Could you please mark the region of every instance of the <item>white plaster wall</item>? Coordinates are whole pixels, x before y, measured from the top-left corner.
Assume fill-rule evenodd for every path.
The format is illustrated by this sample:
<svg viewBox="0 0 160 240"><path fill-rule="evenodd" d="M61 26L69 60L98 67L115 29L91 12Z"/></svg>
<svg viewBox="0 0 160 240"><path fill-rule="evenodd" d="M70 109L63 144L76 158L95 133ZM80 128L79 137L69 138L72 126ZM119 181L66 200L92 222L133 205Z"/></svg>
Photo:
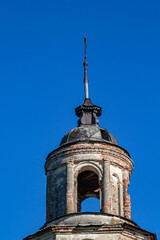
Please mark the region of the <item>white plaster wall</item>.
<svg viewBox="0 0 160 240"><path fill-rule="evenodd" d="M62 235L58 235L56 236L56 240L111 240L115 239L113 240L118 240L120 235L121 234L116 233L118 234L94 234L96 233L92 234L87 234L88 233L84 234L78 234Z"/></svg>

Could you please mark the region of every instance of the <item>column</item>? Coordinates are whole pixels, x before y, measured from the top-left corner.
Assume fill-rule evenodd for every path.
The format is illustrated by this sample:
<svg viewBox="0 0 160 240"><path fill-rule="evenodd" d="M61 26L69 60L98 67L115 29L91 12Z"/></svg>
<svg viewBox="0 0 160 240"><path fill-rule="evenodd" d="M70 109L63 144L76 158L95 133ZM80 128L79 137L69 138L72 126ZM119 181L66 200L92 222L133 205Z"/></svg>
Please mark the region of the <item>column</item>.
<svg viewBox="0 0 160 240"><path fill-rule="evenodd" d="M103 174L103 197L102 195L103 201L102 200L103 204L103 212L106 213L111 213L111 194L110 179L110 164L105 160L104 159Z"/></svg>
<svg viewBox="0 0 160 240"><path fill-rule="evenodd" d="M73 161L69 161L68 163L67 161L67 183L66 198L66 212L67 214L75 212L74 211L74 178L73 165Z"/></svg>
<svg viewBox="0 0 160 240"><path fill-rule="evenodd" d="M131 219L131 207L130 200L130 196L127 192L127 191L129 184L129 174L127 170L125 170L123 174L123 191L124 207L124 217L125 217L129 219Z"/></svg>
<svg viewBox="0 0 160 240"><path fill-rule="evenodd" d="M120 216L124 216L123 205L124 207L123 202L123 187L121 182L119 182L119 214Z"/></svg>

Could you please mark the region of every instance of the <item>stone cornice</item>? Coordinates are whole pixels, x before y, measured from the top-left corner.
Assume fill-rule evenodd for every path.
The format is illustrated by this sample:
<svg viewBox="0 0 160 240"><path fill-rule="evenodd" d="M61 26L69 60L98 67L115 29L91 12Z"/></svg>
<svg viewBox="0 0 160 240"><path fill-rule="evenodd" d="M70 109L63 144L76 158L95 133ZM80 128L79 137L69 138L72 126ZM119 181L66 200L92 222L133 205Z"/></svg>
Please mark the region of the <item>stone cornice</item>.
<svg viewBox="0 0 160 240"><path fill-rule="evenodd" d="M137 240L138 239L142 239L142 237L152 240L157 240L157 238L156 234L149 232L139 227L131 225L127 223L123 223L119 224L114 224L108 225L110 224L104 225L106 224L98 225L93 225L89 224L84 226L83 224L80 224L76 226L70 225L71 226L57 225L52 225L43 229L41 229L36 233L29 236L23 239L26 240L33 239L33 237L41 237L43 234L48 232L48 233L56 235L67 234L82 234L82 232L85 234L108 234L106 233L113 234L118 234L118 233L126 237L129 237L129 239L133 239Z"/></svg>
<svg viewBox="0 0 160 240"><path fill-rule="evenodd" d="M121 150L123 150L130 158L130 155L127 150L118 145L113 144L108 142L103 142L95 140L96 141L92 140L93 141L86 140L82 141L84 142L80 141L76 141L64 144L60 146L54 150L47 156L46 161L49 157L50 159L50 156L57 152L62 151L60 150L65 149L73 146L79 144L97 144L110 145L108 146L119 148Z"/></svg>
<svg viewBox="0 0 160 240"><path fill-rule="evenodd" d="M97 154L102 155L102 160L103 160L105 156L105 160L109 162L114 165L116 165L116 164L122 167L123 166L119 163L115 161L117 160L118 161L119 160L125 163L129 168L131 172L132 172L134 164L130 157L122 150L118 148L117 147L99 143L94 144L92 143L80 143L75 145L73 145L54 153L47 159L45 166L45 170L47 170L50 164L54 161L56 162L58 160L62 159L63 164L69 157L76 156L80 154L83 154L87 156L87 154ZM116 158L114 162L112 158ZM95 161L98 159L94 159ZM98 161L100 161L99 158Z"/></svg>

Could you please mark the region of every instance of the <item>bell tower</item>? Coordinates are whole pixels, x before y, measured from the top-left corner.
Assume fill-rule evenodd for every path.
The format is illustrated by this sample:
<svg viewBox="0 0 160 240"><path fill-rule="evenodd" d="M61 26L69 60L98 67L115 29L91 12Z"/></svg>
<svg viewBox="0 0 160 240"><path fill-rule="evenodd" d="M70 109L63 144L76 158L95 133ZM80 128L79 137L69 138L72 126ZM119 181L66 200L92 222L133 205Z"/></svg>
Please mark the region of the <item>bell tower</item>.
<svg viewBox="0 0 160 240"><path fill-rule="evenodd" d="M142 229L135 223L131 219L131 211L130 196L127 191L130 181L130 177L133 170L133 162L128 152L120 146L114 136L107 130L99 126L99 121L98 117L101 116L101 107L94 105L89 97L87 71L88 64L86 54L86 37L84 38L85 46L84 75L84 85L85 99L82 105L76 108L75 112L78 118L78 126L70 131L63 137L59 147L49 154L46 160L45 167L45 173L47 178L46 201L46 222L42 228L36 233L25 238L25 240L31 239L38 240L70 240L74 239L87 240L98 240L115 239L119 240L140 239L156 239L156 235ZM81 206L83 201L89 197L93 197L99 199L99 213L89 212L81 212Z"/></svg>

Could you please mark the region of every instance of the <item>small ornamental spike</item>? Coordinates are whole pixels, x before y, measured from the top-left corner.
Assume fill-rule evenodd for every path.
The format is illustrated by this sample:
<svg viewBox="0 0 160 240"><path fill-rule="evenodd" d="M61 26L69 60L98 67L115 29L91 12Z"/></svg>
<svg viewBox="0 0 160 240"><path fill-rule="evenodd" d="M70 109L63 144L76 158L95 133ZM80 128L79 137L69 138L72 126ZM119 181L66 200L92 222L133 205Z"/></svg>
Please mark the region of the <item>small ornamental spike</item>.
<svg viewBox="0 0 160 240"><path fill-rule="evenodd" d="M88 64L86 58L86 50L87 46L86 41L86 36L84 37L85 51L85 60L83 64L84 66L84 83L85 95L85 99L88 99L89 98L88 87L88 83L87 72L87 68Z"/></svg>

